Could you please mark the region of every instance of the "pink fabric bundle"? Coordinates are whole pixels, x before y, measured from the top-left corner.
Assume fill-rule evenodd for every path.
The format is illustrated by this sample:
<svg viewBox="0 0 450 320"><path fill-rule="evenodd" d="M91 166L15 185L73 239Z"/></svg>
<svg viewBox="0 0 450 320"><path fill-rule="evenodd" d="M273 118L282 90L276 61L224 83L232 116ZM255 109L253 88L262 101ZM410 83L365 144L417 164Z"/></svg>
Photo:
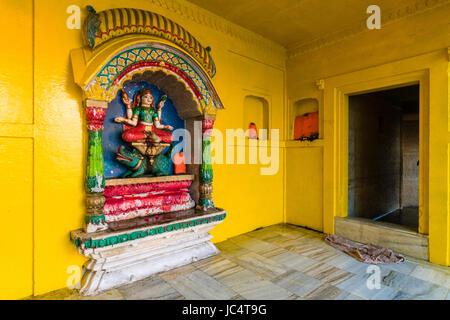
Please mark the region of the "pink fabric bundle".
<svg viewBox="0 0 450 320"><path fill-rule="evenodd" d="M343 238L335 235L329 235L326 237L325 242L330 245L339 250L349 255L357 260L361 262L372 264L389 264L403 262L405 261L405 257L403 255L396 253L389 249L380 247L372 244L368 244L366 245L357 243Z"/></svg>
<svg viewBox="0 0 450 320"><path fill-rule="evenodd" d="M133 195L152 192L159 192L178 191L181 189L188 189L193 181L190 180L185 180L181 181L161 182L148 183L134 184L122 185L106 186L104 191L104 195L106 198L111 197L121 196L128 195Z"/></svg>
<svg viewBox="0 0 450 320"><path fill-rule="evenodd" d="M106 198L106 202L103 210L106 222L126 220L138 217L142 217L161 213L185 210L195 207L195 203L192 199L189 193L189 187L192 181L190 180L183 181L159 182L110 186L106 186L104 194Z"/></svg>
<svg viewBox="0 0 450 320"><path fill-rule="evenodd" d="M107 215L116 215L122 213L131 211L135 209L145 208L149 208L157 206L171 205L178 204L183 204L187 202L192 200L189 193L183 192L171 192L173 193L158 195L151 195L146 197L142 197L136 198L137 197L127 198L109 198L106 202L104 208L104 213Z"/></svg>

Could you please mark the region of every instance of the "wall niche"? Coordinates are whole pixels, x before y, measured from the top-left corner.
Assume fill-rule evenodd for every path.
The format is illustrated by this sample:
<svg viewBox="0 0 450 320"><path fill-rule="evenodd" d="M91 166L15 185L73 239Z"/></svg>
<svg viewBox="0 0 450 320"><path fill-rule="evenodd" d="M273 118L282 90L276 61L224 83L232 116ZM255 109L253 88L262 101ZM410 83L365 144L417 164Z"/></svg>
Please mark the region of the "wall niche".
<svg viewBox="0 0 450 320"><path fill-rule="evenodd" d="M248 139L257 139L266 140L268 139L269 121L269 104L267 100L261 97L251 95L247 95L244 100L244 105L243 126L244 130L248 130ZM265 132L260 130L265 129Z"/></svg>
<svg viewBox="0 0 450 320"><path fill-rule="evenodd" d="M296 101L292 106L290 121L290 135L291 139L298 140L307 140L311 141L320 138L319 129L319 103L317 99L313 98L307 98Z"/></svg>

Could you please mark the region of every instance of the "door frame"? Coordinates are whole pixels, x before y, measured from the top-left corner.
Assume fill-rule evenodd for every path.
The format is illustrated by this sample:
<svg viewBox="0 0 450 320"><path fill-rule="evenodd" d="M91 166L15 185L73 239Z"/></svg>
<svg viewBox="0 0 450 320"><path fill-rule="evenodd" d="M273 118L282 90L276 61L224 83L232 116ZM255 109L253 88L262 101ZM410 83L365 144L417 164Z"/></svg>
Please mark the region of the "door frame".
<svg viewBox="0 0 450 320"><path fill-rule="evenodd" d="M325 162L334 164L331 169L329 165L327 169L334 171L333 185L335 185L335 192L333 192L333 216L346 217L348 213L348 149L349 127L349 95L368 93L391 89L418 84L420 89L419 116L419 161L421 164L419 171L419 233L428 234L428 192L429 184L427 179L429 172L429 155L423 150L428 150L429 140L429 80L429 73L426 69L398 75L393 75L375 79L368 79L360 82L345 84L334 87L333 93L333 102L334 110L328 110L331 119L326 117L329 126L325 125L325 134L331 134L335 135L333 141L329 141L325 157ZM326 128L333 124L335 128Z"/></svg>
<svg viewBox="0 0 450 320"><path fill-rule="evenodd" d="M324 84L323 126L324 130L323 209L324 232L334 234L334 217L347 217L348 201L348 98L350 94L363 93L413 84L420 84L420 158L421 162L419 188L420 200L419 233L428 234L429 244L429 256L431 262L448 266L450 261L449 161L450 126L449 113L449 90L450 51L446 48L417 56L322 79Z"/></svg>

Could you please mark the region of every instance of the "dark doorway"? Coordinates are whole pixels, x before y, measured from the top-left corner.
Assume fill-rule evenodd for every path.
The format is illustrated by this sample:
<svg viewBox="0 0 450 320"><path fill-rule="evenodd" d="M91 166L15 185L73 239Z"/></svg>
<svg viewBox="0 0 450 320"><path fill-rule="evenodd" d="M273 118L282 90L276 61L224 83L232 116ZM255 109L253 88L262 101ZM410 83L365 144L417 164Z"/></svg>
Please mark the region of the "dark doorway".
<svg viewBox="0 0 450 320"><path fill-rule="evenodd" d="M418 226L419 184L419 85L398 88L364 94L349 96L349 144L348 215L402 225L417 230Z"/></svg>

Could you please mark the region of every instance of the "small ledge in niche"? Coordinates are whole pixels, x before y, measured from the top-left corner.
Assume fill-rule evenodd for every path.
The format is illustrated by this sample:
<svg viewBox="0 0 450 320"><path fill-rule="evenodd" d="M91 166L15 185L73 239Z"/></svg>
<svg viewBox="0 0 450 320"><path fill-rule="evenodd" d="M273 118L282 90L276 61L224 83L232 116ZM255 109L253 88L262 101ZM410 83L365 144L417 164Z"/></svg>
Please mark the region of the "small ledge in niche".
<svg viewBox="0 0 450 320"><path fill-rule="evenodd" d="M226 143L226 147L233 147L231 146L240 147L247 147L245 148L254 147L271 148L272 146L271 140L257 139L250 139L247 137L245 137L245 142L243 143L237 142L233 144L234 143ZM277 146L276 144L272 147L283 147L285 143L281 140Z"/></svg>
<svg viewBox="0 0 450 320"><path fill-rule="evenodd" d="M310 141L304 140L306 141L298 140L289 140L282 142L284 143L284 147L288 148L292 148L311 147L323 147L324 145L324 139L316 139L312 141Z"/></svg>

